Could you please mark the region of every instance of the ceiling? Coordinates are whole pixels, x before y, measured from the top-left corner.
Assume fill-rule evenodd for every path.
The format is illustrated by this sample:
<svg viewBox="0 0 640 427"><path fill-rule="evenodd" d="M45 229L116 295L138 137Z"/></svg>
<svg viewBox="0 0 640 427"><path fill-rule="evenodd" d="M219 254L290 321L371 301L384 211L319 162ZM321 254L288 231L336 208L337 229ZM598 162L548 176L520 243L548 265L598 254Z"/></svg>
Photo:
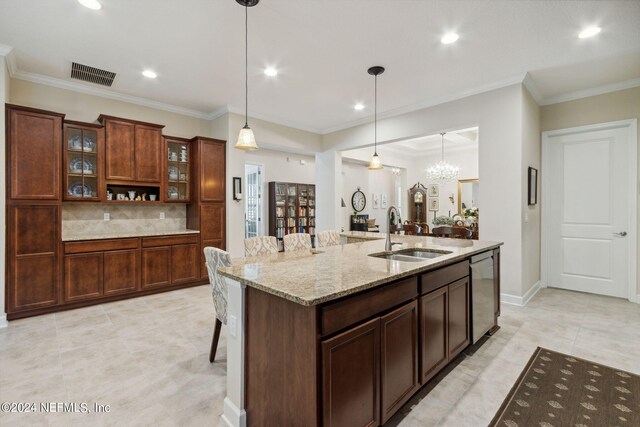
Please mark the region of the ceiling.
<svg viewBox="0 0 640 427"><path fill-rule="evenodd" d="M441 153L443 144L442 138L440 134L436 134L418 138L392 142L380 146L380 152L384 151L413 157L427 155L437 153ZM477 148L478 140L478 128L470 128L446 133L444 137L444 146L445 152L449 152L472 148Z"/></svg>
<svg viewBox="0 0 640 427"><path fill-rule="evenodd" d="M540 102L597 87L640 81L640 1L561 1L303 0L263 0L249 11L249 115L287 125L322 133L370 120L373 113L373 78L366 71L371 65L382 65L388 70L378 78L378 112L388 115L519 82L530 72L528 84ZM149 101L158 107L209 118L226 111L244 112L244 9L233 0L100 0L104 8L96 12L85 8L73 0L0 0L0 43L14 48L10 56L13 77L59 85L140 102ZM118 73L111 89L69 79L71 61ZM577 33L587 25L599 25L604 30L592 39L577 39ZM456 31L461 37L455 44L443 45L439 40L446 31ZM152 81L140 75L144 67L155 70L159 77ZM275 66L280 73L273 79L262 73L265 66ZM365 110L354 111L355 102L364 102Z"/></svg>

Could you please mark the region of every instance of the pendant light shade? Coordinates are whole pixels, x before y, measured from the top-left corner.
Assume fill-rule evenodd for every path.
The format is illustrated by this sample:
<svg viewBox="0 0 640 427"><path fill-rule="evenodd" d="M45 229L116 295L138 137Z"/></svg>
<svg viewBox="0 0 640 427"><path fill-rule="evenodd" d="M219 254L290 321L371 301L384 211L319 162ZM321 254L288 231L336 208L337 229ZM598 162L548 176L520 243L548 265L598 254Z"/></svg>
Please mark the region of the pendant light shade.
<svg viewBox="0 0 640 427"><path fill-rule="evenodd" d="M427 169L428 180L434 182L439 182L441 183L453 181L458 179L459 172L459 168L444 161L444 137L445 133L441 133L442 143L441 161L432 166Z"/></svg>
<svg viewBox="0 0 640 427"><path fill-rule="evenodd" d="M244 127L240 130L237 142L235 146L236 149L245 150L254 150L258 149L253 131L248 124L248 8L256 5L260 0L235 0L241 5L245 7L245 123Z"/></svg>
<svg viewBox="0 0 640 427"><path fill-rule="evenodd" d="M383 169L382 163L377 153L377 76L383 73L386 70L380 66L374 66L368 69L368 73L374 76L374 154L372 158L368 167L369 170L378 170Z"/></svg>

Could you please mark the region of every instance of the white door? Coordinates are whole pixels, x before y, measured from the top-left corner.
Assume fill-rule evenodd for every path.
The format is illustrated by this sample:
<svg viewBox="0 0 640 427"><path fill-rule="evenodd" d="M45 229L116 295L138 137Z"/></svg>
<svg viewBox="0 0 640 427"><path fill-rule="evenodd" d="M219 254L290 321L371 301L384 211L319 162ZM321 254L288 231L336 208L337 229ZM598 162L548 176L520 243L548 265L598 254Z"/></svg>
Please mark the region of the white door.
<svg viewBox="0 0 640 427"><path fill-rule="evenodd" d="M262 174L260 165L253 165L247 164L245 167L245 180L246 184L245 195L245 238L255 237L259 235L261 231L262 201L262 183L261 178Z"/></svg>
<svg viewBox="0 0 640 427"><path fill-rule="evenodd" d="M543 139L544 160L543 171L544 232L546 236L547 276L547 286L625 298L629 297L629 269L631 261L630 235L631 217L635 211L635 188L631 190L632 163L629 156L635 156L635 138L631 141L631 129L627 122L625 126L612 123L610 127L597 126L593 129L577 128L573 130L548 132Z"/></svg>

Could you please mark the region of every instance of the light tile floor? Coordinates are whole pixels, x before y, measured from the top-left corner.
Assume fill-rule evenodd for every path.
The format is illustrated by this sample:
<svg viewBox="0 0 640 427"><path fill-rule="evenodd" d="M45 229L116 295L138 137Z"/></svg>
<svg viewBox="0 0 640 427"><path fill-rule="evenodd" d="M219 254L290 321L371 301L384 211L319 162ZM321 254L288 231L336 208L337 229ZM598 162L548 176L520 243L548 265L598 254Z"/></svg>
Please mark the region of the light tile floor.
<svg viewBox="0 0 640 427"><path fill-rule="evenodd" d="M85 402L111 405L111 412L99 414L66 414L62 413L0 414L0 425L140 425L223 426L220 417L226 386L226 332L223 327L216 363L207 362L214 322L213 303L208 285L183 290L10 322L9 328L0 329L0 402ZM489 422L538 345L640 374L640 305L617 299L543 288L526 307L503 305L500 330L472 354L462 356L446 376L437 378L428 385L387 423L391 426L482 426Z"/></svg>

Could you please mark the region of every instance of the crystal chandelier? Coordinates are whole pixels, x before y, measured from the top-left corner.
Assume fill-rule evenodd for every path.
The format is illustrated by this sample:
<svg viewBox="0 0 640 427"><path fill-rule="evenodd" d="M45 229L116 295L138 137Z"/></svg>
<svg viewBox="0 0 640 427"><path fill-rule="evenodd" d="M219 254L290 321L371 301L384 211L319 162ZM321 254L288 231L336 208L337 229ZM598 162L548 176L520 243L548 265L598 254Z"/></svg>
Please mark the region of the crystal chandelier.
<svg viewBox="0 0 640 427"><path fill-rule="evenodd" d="M445 132L441 133L442 141L442 156L440 161L427 169L427 176L429 181L436 182L448 182L452 181L457 180L459 173L459 168L448 163L444 159L444 138Z"/></svg>

